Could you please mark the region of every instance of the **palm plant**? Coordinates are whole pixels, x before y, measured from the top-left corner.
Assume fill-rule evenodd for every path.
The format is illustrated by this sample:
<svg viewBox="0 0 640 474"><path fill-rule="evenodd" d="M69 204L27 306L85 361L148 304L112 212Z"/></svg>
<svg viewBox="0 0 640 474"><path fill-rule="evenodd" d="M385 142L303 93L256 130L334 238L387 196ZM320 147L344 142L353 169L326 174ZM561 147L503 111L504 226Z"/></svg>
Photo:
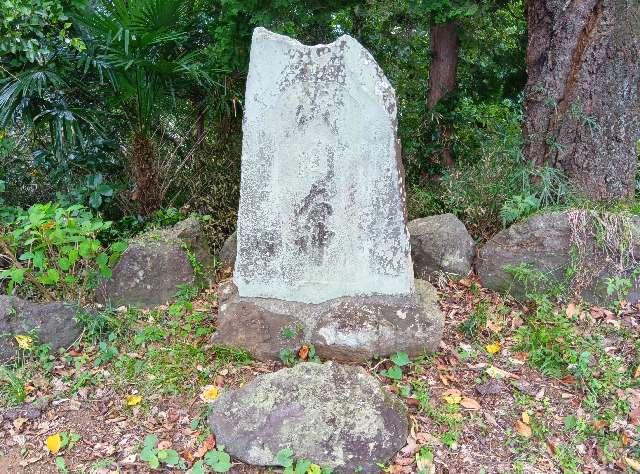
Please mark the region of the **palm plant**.
<svg viewBox="0 0 640 474"><path fill-rule="evenodd" d="M95 69L99 76L106 79L111 87L110 106L124 114L130 129L130 164L136 187L133 194L141 214L146 215L157 209L162 202L166 190L160 185L157 170L157 154L153 137L159 128L162 112L176 107L176 101L182 99L205 98L216 84L212 77L213 68L208 59L205 36L200 24L202 15L190 0L101 0L93 5L87 13L77 19L82 23L83 39L88 48L82 64L85 70ZM203 115L203 108L198 106L198 114Z"/></svg>

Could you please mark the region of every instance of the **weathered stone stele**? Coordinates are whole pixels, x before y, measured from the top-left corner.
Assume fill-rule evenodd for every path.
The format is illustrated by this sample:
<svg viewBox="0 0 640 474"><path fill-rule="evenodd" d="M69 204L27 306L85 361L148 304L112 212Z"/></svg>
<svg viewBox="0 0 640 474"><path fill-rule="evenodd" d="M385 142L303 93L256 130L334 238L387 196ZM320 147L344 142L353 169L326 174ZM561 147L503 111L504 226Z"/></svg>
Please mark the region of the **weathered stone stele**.
<svg viewBox="0 0 640 474"><path fill-rule="evenodd" d="M427 282L414 280L404 206L403 179L396 133L396 103L393 89L369 53L353 39L344 35L329 45L307 46L259 27L254 31L246 93L241 187L234 280L221 285L216 331L212 342L244 348L260 359L277 359L283 350L295 351L303 344L312 344L322 360L361 361L405 350L411 357L436 348L442 335L443 317L437 305L437 291ZM380 383L358 368L330 363L306 363L259 377L239 390L225 393L213 404L209 424L219 444L224 444L233 456L251 464L274 465L280 450L289 447L297 458L306 458L335 469L334 473L373 473L405 443L409 424L402 402L387 393ZM228 261L234 245L231 241L224 252Z"/></svg>
<svg viewBox="0 0 640 474"><path fill-rule="evenodd" d="M260 359L278 359L281 350L312 343L322 358L346 361L362 361L404 350L412 356L438 347L443 324L435 290L428 282L415 282L405 212L403 175L396 132L396 106L394 90L370 54L355 39L344 35L329 45L308 46L258 27L254 32L246 94L241 186L234 282L220 287L220 304L214 342L244 348Z"/></svg>
<svg viewBox="0 0 640 474"><path fill-rule="evenodd" d="M352 37L342 36L329 45L306 46L292 39L257 28L253 35L245 99L243 134L241 193L238 220L238 251L234 275L240 296L273 298L308 303L320 303L336 297L373 294L404 295L413 291L413 273L404 211L403 182L396 129L396 103L394 90L371 55Z"/></svg>

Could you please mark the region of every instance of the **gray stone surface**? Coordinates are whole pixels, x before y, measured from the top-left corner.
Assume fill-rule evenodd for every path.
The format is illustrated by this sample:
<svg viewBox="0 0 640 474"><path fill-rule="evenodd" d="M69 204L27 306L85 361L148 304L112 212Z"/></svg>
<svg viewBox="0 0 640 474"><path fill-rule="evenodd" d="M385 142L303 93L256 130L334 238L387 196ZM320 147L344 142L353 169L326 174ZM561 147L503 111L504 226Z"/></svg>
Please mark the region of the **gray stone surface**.
<svg viewBox="0 0 640 474"><path fill-rule="evenodd" d="M292 39L256 27L253 36L245 100L241 189L238 222L238 249L234 278L242 296L271 298L308 303L318 303L344 296L381 294L406 295L413 291L413 271L405 219L403 174L396 130L396 103L394 90L373 58L357 41L345 34L329 45L305 46Z"/></svg>
<svg viewBox="0 0 640 474"><path fill-rule="evenodd" d="M108 303L114 306L122 305L149 308L163 304L173 299L180 286L184 284L195 284L198 276L194 269L185 249L186 248L194 255L201 266L204 276L212 268L213 259L210 253L206 237L198 221L194 218L188 218L172 227L148 232L132 240L114 268L112 277L101 284L96 292L96 298L99 302Z"/></svg>
<svg viewBox="0 0 640 474"><path fill-rule="evenodd" d="M223 445L232 456L250 464L266 466L275 465L277 452L284 448L292 449L296 458L304 458L333 469L338 474L359 472L364 474L381 472L376 463L386 463L405 444L408 433L408 420L405 406L396 396L388 393L378 381L359 367L343 366L332 363L301 363L294 367L259 376L240 389L224 393L214 401L209 423L218 445Z"/></svg>
<svg viewBox="0 0 640 474"><path fill-rule="evenodd" d="M264 298L248 298L239 296L236 287L229 281L219 287L220 300L216 331L213 337L214 343L242 348L261 360L278 360L281 349L296 349L303 343L314 345L320 357L334 360L363 362L375 356L386 356L402 350L413 356L437 349L442 334L444 317L438 306L436 290L429 282L416 280L416 293L402 296L367 296L343 297L316 304L308 304ZM295 334L291 339L283 336L283 328L293 329Z"/></svg>
<svg viewBox="0 0 640 474"><path fill-rule="evenodd" d="M28 301L15 297L0 295L0 364L11 362L18 355L18 346L14 336L35 334L39 344L49 344L53 351L71 346L81 334L82 328L76 323L75 318L79 310L78 306L61 302L43 303L37 303Z"/></svg>
<svg viewBox="0 0 640 474"><path fill-rule="evenodd" d="M220 252L220 258L224 264L234 267L236 259L237 247L237 233L234 231L225 241Z"/></svg>
<svg viewBox="0 0 640 474"><path fill-rule="evenodd" d="M408 229L410 234L411 250L415 276L422 279L428 279L438 273L443 272L450 276L456 276L461 277L465 276L470 272L475 254L475 243L462 222L454 214L442 214L416 219L408 223Z"/></svg>
<svg viewBox="0 0 640 474"><path fill-rule="evenodd" d="M640 218L633 216L622 217L611 214L597 216L589 211L573 210L535 215L500 232L480 248L476 268L483 285L494 290L511 294L522 301L528 292L536 291L541 292L549 291L562 284L570 295L595 304L605 305L611 303L618 295L607 295L606 280L615 276L629 279L633 284L627 299L632 302L640 301L640 292L638 282L632 274L640 265L635 259L640 253ZM525 279L517 278L506 268L524 266L535 270L532 278ZM620 253L620 243L625 250ZM567 269L572 276L567 278Z"/></svg>

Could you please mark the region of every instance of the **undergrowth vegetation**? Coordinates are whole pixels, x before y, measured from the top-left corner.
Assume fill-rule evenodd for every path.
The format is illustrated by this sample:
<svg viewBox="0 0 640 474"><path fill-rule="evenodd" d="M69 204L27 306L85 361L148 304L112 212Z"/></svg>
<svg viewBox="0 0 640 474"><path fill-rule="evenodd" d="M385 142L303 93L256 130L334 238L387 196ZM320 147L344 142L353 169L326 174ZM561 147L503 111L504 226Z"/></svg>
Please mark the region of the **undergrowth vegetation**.
<svg viewBox="0 0 640 474"><path fill-rule="evenodd" d="M88 289L95 286L99 277L106 278L111 277L111 268L128 245L123 240L104 246L98 236L109 229L112 223L95 215L88 209L80 205L64 207L56 203L36 204L25 210L17 208L1 209L2 217L0 224L0 252L4 261L0 263L0 280L8 293L17 292L31 297L50 299L54 297L70 299L80 299Z"/></svg>

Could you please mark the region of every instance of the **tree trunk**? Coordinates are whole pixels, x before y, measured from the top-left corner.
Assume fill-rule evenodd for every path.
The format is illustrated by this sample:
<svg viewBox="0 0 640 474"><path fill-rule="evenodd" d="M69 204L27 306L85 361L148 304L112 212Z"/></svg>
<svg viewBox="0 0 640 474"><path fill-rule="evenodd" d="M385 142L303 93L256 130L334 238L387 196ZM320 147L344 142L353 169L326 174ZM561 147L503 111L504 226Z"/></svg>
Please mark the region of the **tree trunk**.
<svg viewBox="0 0 640 474"><path fill-rule="evenodd" d="M527 0L527 18L529 33L526 59L528 78L525 94L525 118L523 130L525 138L524 156L537 165L549 165L563 170L579 192L590 198L600 200L624 199L634 197L637 162L636 144L640 135L640 0Z"/></svg>
<svg viewBox="0 0 640 474"><path fill-rule="evenodd" d="M427 107L434 108L442 98L454 90L456 86L456 75L459 44L456 24L452 22L443 24L436 24L430 27L431 61L429 76L429 94L427 100ZM444 146L440 153L440 162L448 167L452 167L454 163L453 156L448 141L450 130L448 125L442 123L441 130Z"/></svg>
<svg viewBox="0 0 640 474"><path fill-rule="evenodd" d="M159 181L155 160L155 148L151 140L143 132L136 132L133 137L131 166L135 185L135 189L132 195L132 199L137 202L138 212L143 216L148 216L160 208L164 197Z"/></svg>

